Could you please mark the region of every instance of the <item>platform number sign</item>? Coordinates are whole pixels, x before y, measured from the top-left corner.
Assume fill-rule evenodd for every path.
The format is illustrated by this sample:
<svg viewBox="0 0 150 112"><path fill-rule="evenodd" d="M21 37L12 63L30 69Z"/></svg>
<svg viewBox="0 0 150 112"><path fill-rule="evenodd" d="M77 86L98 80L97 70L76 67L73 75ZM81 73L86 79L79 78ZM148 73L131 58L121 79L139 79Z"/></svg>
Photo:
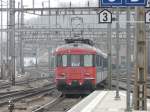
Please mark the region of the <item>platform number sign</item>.
<svg viewBox="0 0 150 112"><path fill-rule="evenodd" d="M150 8L150 0L147 0L147 4L146 4L145 8Z"/></svg>
<svg viewBox="0 0 150 112"><path fill-rule="evenodd" d="M112 13L109 11L105 9L100 12L99 13L99 23L112 23Z"/></svg>
<svg viewBox="0 0 150 112"><path fill-rule="evenodd" d="M145 15L145 23L150 23L150 10L146 12Z"/></svg>

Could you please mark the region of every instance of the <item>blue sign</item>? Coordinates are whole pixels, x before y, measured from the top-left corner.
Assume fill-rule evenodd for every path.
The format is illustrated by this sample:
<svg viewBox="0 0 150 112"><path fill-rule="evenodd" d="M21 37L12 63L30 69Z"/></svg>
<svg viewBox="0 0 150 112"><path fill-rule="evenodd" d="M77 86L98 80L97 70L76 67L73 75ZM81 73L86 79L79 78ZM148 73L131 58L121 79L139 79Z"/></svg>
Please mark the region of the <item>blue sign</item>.
<svg viewBox="0 0 150 112"><path fill-rule="evenodd" d="M145 6L147 2L146 0L101 0L101 7L110 6L108 7L113 6Z"/></svg>

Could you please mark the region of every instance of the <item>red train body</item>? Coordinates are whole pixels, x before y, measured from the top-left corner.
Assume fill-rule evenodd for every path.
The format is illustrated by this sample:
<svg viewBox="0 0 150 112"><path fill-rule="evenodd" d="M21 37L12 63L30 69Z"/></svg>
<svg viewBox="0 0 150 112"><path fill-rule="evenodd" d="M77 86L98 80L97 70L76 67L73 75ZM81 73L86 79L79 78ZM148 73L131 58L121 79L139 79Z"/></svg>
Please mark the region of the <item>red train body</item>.
<svg viewBox="0 0 150 112"><path fill-rule="evenodd" d="M56 58L56 62L55 77L57 89L62 92L66 94L67 93L71 94L71 93L75 94L80 93L88 93L94 90L96 86L96 84L101 82L106 79L107 75L106 64L107 63L106 60L107 56L104 53L92 46L81 43L74 43L70 44L64 45L56 49L55 54ZM105 69L102 66L103 66L102 63L103 65L105 61ZM97 64L98 63L102 65L98 67ZM99 62L97 59L99 56ZM99 72L99 76L98 74Z"/></svg>

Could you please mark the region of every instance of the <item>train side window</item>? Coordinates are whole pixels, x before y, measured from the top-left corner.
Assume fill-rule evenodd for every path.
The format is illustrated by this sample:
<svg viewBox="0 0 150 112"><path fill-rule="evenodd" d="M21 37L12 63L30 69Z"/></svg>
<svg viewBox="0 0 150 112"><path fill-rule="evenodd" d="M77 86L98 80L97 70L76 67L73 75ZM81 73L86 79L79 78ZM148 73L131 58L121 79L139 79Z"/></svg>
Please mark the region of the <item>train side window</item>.
<svg viewBox="0 0 150 112"><path fill-rule="evenodd" d="M96 65L99 66L99 59L100 59L98 54L97 56L96 54Z"/></svg>
<svg viewBox="0 0 150 112"><path fill-rule="evenodd" d="M102 67L105 68L107 67L107 59L103 58L102 59Z"/></svg>
<svg viewBox="0 0 150 112"><path fill-rule="evenodd" d="M100 57L99 64L99 66L102 66L103 57L102 56L98 56Z"/></svg>
<svg viewBox="0 0 150 112"><path fill-rule="evenodd" d="M104 64L104 60L102 56L101 55L100 65L103 69L104 66L102 65Z"/></svg>
<svg viewBox="0 0 150 112"><path fill-rule="evenodd" d="M107 68L108 61L106 60L108 59L104 59L104 67Z"/></svg>

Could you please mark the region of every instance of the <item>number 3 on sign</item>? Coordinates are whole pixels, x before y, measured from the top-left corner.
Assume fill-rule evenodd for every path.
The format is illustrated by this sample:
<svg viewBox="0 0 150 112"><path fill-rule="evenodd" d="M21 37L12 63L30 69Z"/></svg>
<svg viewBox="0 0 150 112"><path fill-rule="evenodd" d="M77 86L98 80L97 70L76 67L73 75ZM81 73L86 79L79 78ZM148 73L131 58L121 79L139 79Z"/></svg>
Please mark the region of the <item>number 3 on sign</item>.
<svg viewBox="0 0 150 112"><path fill-rule="evenodd" d="M100 12L99 13L99 23L112 23L112 13L109 11L105 9Z"/></svg>
<svg viewBox="0 0 150 112"><path fill-rule="evenodd" d="M146 12L145 15L145 23L150 23L150 10Z"/></svg>

